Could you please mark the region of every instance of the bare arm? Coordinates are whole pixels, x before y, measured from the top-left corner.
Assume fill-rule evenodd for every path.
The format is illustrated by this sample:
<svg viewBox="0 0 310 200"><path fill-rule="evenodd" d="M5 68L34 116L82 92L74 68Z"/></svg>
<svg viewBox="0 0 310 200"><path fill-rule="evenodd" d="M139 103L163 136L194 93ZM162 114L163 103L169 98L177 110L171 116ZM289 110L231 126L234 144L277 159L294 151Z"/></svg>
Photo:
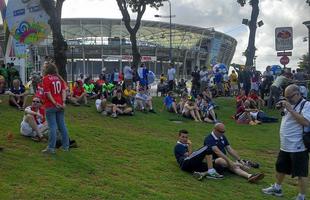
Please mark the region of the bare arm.
<svg viewBox="0 0 310 200"><path fill-rule="evenodd" d="M228 153L237 160L240 160L241 159L237 152L236 152L230 145L226 147Z"/></svg>
<svg viewBox="0 0 310 200"><path fill-rule="evenodd" d="M212 149L215 154L220 158L224 159L227 163L229 166L233 166L233 161L228 158L217 146L213 146Z"/></svg>
<svg viewBox="0 0 310 200"><path fill-rule="evenodd" d="M290 112L297 122L303 126L310 126L310 122L305 118L300 113L295 111L290 104L286 101L282 101L283 104L287 111Z"/></svg>

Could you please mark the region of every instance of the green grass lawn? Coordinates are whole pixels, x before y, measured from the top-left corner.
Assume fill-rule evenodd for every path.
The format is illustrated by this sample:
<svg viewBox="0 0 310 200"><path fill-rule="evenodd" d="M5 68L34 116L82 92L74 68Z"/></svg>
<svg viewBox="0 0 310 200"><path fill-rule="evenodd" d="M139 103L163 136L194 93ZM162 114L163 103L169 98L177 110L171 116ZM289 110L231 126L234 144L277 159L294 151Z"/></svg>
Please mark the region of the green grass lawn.
<svg viewBox="0 0 310 200"><path fill-rule="evenodd" d="M259 184L250 184L244 179L228 173L223 180L204 180L200 182L194 179L190 174L180 171L173 155L173 150L179 129L188 129L195 149L201 146L204 138L212 129L212 124L198 123L188 120L178 124L168 120L178 118L173 114L165 112L154 114L137 113L135 117L120 117L116 119L102 116L96 112L95 107L76 107L68 106L66 112L66 121L69 132L71 138L77 140L79 147L68 152L57 151L55 156L42 155L41 151L47 145L43 143L36 143L19 135L19 126L23 113L7 106L7 99L0 97L5 101L0 104L0 145L6 149L0 153L0 200L19 199L134 199L179 199L240 200L251 199L255 200L264 199L277 199L261 194L261 188L268 186L274 182L274 165L279 146L279 124L267 124L255 126L238 125L231 119L235 106L234 101L229 98L216 99L221 108L217 112L220 119L226 124L227 136L233 146L243 158L254 160L261 163L261 170L267 175ZM288 177L284 185L284 199L291 199L296 193L296 181ZM161 107L161 99L157 98L155 107L158 112ZM7 132L11 132L15 135L12 141L7 139ZM276 112L272 112L276 116L280 115Z"/></svg>

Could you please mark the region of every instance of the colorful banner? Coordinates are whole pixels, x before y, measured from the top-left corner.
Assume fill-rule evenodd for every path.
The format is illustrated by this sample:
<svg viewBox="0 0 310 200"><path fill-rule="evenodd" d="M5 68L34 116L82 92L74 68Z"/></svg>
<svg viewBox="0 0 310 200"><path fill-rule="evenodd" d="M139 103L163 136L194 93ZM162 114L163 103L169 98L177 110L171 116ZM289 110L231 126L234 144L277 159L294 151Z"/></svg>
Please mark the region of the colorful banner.
<svg viewBox="0 0 310 200"><path fill-rule="evenodd" d="M6 13L6 22L7 20L9 30L12 36L16 39L18 43L25 44L36 44L42 41L47 38L50 32L50 27L48 23L49 17L40 4L40 0L10 0L8 3Z"/></svg>

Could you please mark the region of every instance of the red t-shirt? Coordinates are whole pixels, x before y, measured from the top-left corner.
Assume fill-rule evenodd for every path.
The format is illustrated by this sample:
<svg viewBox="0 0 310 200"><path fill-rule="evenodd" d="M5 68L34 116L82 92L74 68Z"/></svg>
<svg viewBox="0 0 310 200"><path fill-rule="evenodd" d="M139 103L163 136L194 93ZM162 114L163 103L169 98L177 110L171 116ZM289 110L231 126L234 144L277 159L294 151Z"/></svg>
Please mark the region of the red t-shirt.
<svg viewBox="0 0 310 200"><path fill-rule="evenodd" d="M41 124L42 124L46 121L45 116L45 110L43 106L41 106L38 111L43 117L44 118L40 118L36 115L34 115L34 118L36 122L38 125ZM35 111L31 106L31 110L35 112Z"/></svg>
<svg viewBox="0 0 310 200"><path fill-rule="evenodd" d="M83 87L79 87L75 86L73 88L73 94L74 98L76 95L78 97L82 95L85 91Z"/></svg>
<svg viewBox="0 0 310 200"><path fill-rule="evenodd" d="M236 98L237 103L241 101L243 101L247 100L247 96L245 95L238 95Z"/></svg>
<svg viewBox="0 0 310 200"><path fill-rule="evenodd" d="M250 98L256 101L258 99L258 95L254 93L252 94L250 94L249 97Z"/></svg>
<svg viewBox="0 0 310 200"><path fill-rule="evenodd" d="M45 98L44 106L47 108L55 107L55 105L48 99L47 94L49 91L51 94L51 95L57 104L63 105L62 93L66 88L65 84L64 83L58 76L54 75L48 75L43 77L43 81L42 81Z"/></svg>

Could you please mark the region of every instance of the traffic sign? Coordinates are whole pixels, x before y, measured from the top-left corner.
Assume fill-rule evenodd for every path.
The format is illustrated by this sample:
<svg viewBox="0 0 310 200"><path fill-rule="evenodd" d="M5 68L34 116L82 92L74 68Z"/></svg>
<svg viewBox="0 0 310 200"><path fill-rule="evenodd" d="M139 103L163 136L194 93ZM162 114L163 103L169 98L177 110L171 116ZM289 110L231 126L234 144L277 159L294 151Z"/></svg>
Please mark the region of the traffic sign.
<svg viewBox="0 0 310 200"><path fill-rule="evenodd" d="M291 50L293 49L293 28L291 27L277 27L275 30L275 37L276 51L280 51Z"/></svg>
<svg viewBox="0 0 310 200"><path fill-rule="evenodd" d="M277 52L277 56L292 56L292 52Z"/></svg>
<svg viewBox="0 0 310 200"><path fill-rule="evenodd" d="M287 65L288 64L290 60L289 57L285 56L282 56L280 59L280 63L283 65Z"/></svg>

